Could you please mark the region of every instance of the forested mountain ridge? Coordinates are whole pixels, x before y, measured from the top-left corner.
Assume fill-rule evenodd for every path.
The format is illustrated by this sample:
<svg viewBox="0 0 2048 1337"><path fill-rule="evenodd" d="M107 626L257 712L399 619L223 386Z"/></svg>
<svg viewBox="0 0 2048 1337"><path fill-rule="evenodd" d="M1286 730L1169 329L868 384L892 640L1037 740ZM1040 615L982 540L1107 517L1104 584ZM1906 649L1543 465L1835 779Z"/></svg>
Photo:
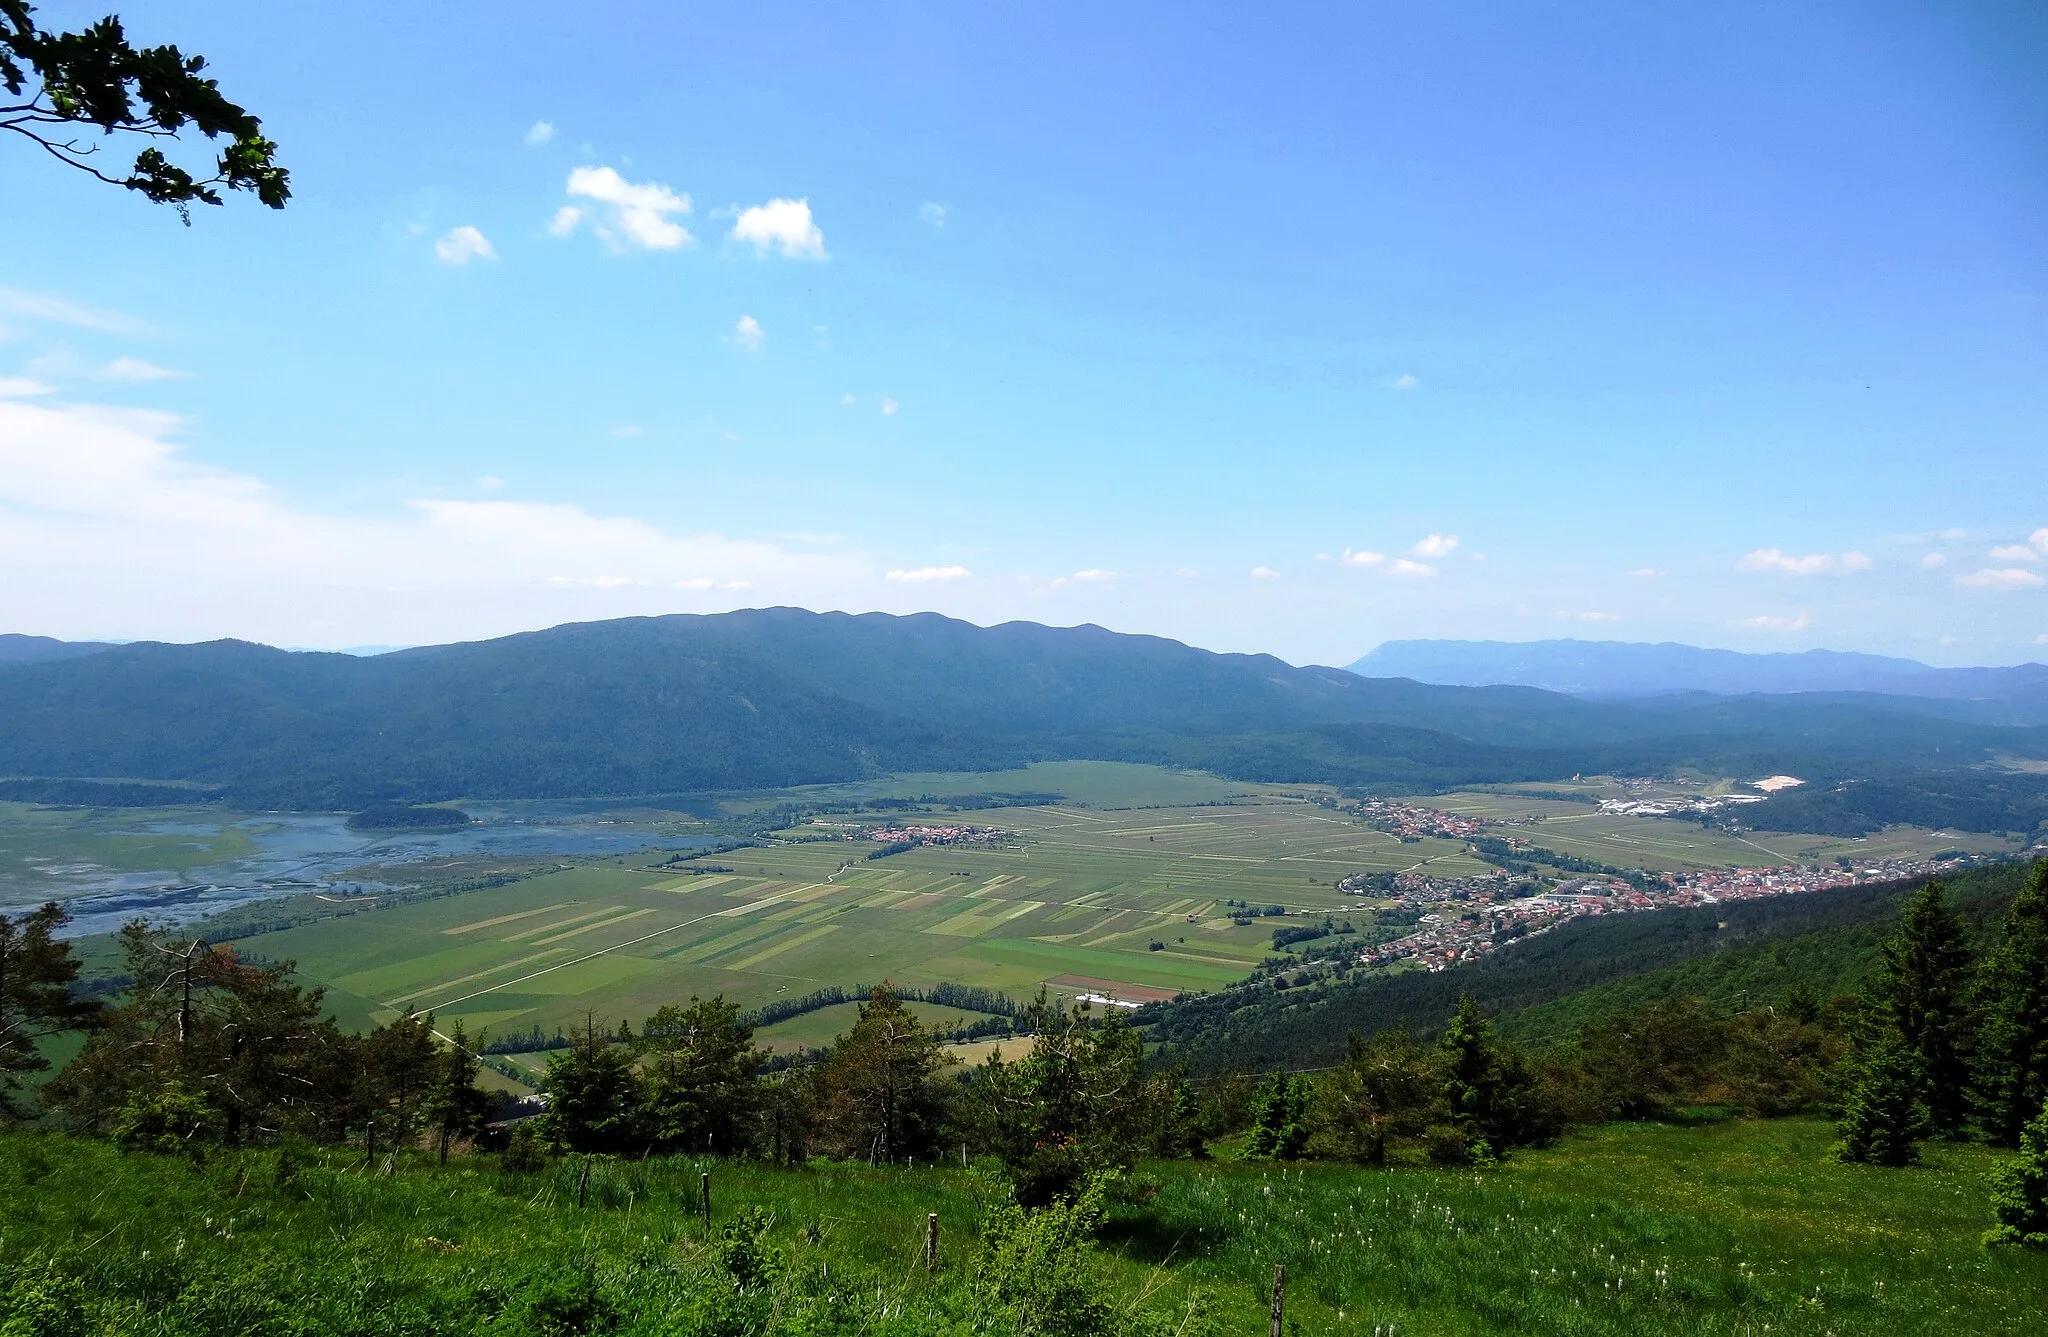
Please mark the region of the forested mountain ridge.
<svg viewBox="0 0 2048 1337"><path fill-rule="evenodd" d="M0 666L0 776L10 797L37 797L36 784L119 779L211 785L239 804L343 808L376 801L646 794L838 781L891 771L988 769L1059 757L1137 760L1208 768L1236 778L1421 788L1604 772L1652 773L1685 764L1740 775L1788 770L1824 781L1943 772L1960 791L2019 787L1991 829L2031 829L2032 779L1979 768L2000 755L2048 756L2048 729L1998 727L1900 709L1888 698L1674 698L1634 703L1586 700L1526 687L1447 687L1288 664L1272 656L1213 653L1162 638L1020 622L987 628L937 615L822 614L782 608L598 622L373 656L283 651L239 641L115 646L73 658Z"/></svg>

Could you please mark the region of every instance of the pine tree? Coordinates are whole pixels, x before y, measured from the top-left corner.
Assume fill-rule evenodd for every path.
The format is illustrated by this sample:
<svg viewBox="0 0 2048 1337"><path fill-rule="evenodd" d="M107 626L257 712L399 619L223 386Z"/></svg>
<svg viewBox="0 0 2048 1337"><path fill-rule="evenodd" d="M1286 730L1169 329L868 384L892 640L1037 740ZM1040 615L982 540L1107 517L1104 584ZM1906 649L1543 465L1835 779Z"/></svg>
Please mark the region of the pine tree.
<svg viewBox="0 0 2048 1337"><path fill-rule="evenodd" d="M1254 1101L1254 1123L1245 1150L1246 1159L1287 1161L1301 1159L1308 1140L1307 1109L1308 1084L1283 1071L1270 1075Z"/></svg>
<svg viewBox="0 0 2048 1337"><path fill-rule="evenodd" d="M476 1085L479 1064L462 1022L457 1019L448 1037L449 1047L440 1057L438 1068L424 1101L423 1115L427 1123L438 1134L438 1158L443 1165L447 1162L451 1142L456 1138L474 1133L484 1125L490 1106L490 1096Z"/></svg>
<svg viewBox="0 0 2048 1337"><path fill-rule="evenodd" d="M1948 902L1940 882L1928 882L1906 905L1897 932L1882 946L1882 973L1871 995L1919 1069L1930 1129L1944 1135L1960 1132L1968 1117L1972 1019L1969 995L1971 961L1965 924Z"/></svg>
<svg viewBox="0 0 2048 1337"><path fill-rule="evenodd" d="M0 914L0 1116L16 1113L11 1094L21 1075L47 1069L48 1061L39 1051L38 1041L60 1031L82 1027L97 1018L97 1004L71 997L70 987L79 969L68 942L57 940L53 934L70 918L57 903L52 902L15 920Z"/></svg>
<svg viewBox="0 0 2048 1337"><path fill-rule="evenodd" d="M2019 1156L1996 1167L1991 1174L1993 1210L1999 1224L1983 1236L1986 1245L2010 1243L2038 1249L2048 1249L2048 1104L2023 1130Z"/></svg>
<svg viewBox="0 0 2048 1337"><path fill-rule="evenodd" d="M2026 886L2015 898L2004 917L2002 941L1986 958L1980 980L1984 1019L1978 1041L1974 1096L1978 1125L1988 1139L2001 1146L2018 1146L2024 1125L2048 1100L2048 859L2035 864Z"/></svg>
<svg viewBox="0 0 2048 1337"><path fill-rule="evenodd" d="M626 1154L643 1151L646 1146L642 1115L642 1095L631 1050L610 1042L610 1034L587 1017L585 1032L575 1047L550 1059L546 1076L549 1110L539 1121L542 1134L552 1148L581 1153Z"/></svg>
<svg viewBox="0 0 2048 1337"><path fill-rule="evenodd" d="M1854 1060L1852 1084L1837 1126L1842 1138L1833 1151L1840 1161L1887 1166L1911 1165L1919 1161L1918 1141L1927 1135L1928 1123L1919 1061L1896 1030L1882 1021Z"/></svg>
<svg viewBox="0 0 2048 1337"><path fill-rule="evenodd" d="M1500 1042L1472 997L1465 994L1437 1045L1442 1097L1453 1137L1437 1139L1441 1145L1462 1147L1466 1155L1481 1161L1500 1156L1510 1147L1544 1140L1553 1130L1552 1122L1538 1101L1531 1076L1520 1052Z"/></svg>

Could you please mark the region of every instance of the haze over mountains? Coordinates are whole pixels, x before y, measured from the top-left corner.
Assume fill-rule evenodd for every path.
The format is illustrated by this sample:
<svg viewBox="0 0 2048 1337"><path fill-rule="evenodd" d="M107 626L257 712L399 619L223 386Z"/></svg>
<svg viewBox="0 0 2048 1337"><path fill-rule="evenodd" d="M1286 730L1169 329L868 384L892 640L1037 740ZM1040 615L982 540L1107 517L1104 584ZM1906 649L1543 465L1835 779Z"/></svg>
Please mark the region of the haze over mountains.
<svg viewBox="0 0 2048 1337"><path fill-rule="evenodd" d="M1350 671L1368 677L1393 677L1446 685L1519 685L1582 696L1636 697L1686 691L1718 694L1856 692L1953 700L2033 701L2048 707L2048 665L2032 663L2009 667L1938 668L1903 658L1824 650L1795 653L1755 654L1677 644L1556 639L1527 642L1440 640L1399 640L1384 643L1348 667Z"/></svg>
<svg viewBox="0 0 2048 1337"><path fill-rule="evenodd" d="M1016 622L987 628L937 615L852 615L779 608L577 624L479 642L415 648L374 657L279 650L234 640L192 645L141 643L0 666L0 796L60 802L165 802L164 785L246 806L336 808L382 801L651 795L831 782L911 770L993 770L1037 759L1096 758L1200 767L1245 780L1323 782L1396 791L1565 778L1576 773L1652 774L1689 766L1714 775L1804 774L1817 783L1766 806L1837 828L1896 820L2027 831L2048 814L2048 783L2005 768L2004 758L2048 758L2048 728L1956 717L1955 703L1903 696L1671 696L1632 701L1590 699L1523 686L1438 685L1288 664L1270 656L1217 654L1156 637Z"/></svg>

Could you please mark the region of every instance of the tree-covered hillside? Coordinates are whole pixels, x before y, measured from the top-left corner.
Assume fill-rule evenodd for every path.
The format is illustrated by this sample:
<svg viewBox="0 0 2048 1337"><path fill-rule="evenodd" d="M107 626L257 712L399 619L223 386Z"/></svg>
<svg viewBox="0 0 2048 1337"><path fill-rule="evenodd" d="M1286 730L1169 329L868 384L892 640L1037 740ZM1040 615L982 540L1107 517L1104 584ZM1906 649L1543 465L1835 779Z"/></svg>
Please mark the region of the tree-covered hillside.
<svg viewBox="0 0 2048 1337"><path fill-rule="evenodd" d="M156 789L108 787L112 781L199 785L244 805L357 808L384 801L639 794L832 782L890 771L999 768L1036 758L1146 760L1211 769L1233 778L1401 789L1562 778L1578 773L1658 774L1683 765L1737 776L1789 771L1823 782L1909 777L1903 795L1868 813L1835 803L1805 819L1833 830L1856 821L1937 823L1979 829L2032 829L2048 780L2002 773L1994 794L1977 768L2003 755L2048 755L2048 729L1992 727L1914 711L1891 699L1687 698L1644 703L1593 702L1523 687L1441 687L1289 665L1268 656L1214 654L1162 638L1018 623L986 628L938 616L816 614L787 608L577 624L481 642L427 647L373 657L287 652L241 642L127 645L59 660L0 665L0 782L12 798L115 803ZM1913 776L1945 774L1943 804L1916 806Z"/></svg>

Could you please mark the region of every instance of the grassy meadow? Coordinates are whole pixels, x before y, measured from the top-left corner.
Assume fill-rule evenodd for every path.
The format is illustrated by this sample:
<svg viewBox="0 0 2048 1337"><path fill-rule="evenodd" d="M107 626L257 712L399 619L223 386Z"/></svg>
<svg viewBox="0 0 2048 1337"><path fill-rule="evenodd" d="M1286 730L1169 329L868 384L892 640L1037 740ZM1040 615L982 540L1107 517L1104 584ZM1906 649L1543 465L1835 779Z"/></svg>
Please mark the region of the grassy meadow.
<svg viewBox="0 0 2048 1337"><path fill-rule="evenodd" d="M1587 1131L1487 1172L1183 1162L1142 1166L1102 1234L1102 1290L1122 1312L1152 1314L1164 1332L1262 1332L1274 1263L1287 1265L1289 1331L1458 1337L1507 1332L1815 1337L1972 1331L1990 1337L2035 1333L2048 1294L2048 1256L1978 1247L1987 1218L1983 1149L1933 1144L1926 1167L1888 1171L1829 1163L1827 1125L1798 1119L1694 1126L1618 1125ZM308 1152L302 1166L280 1168L278 1151L220 1155L201 1169L47 1134L0 1134L0 1224L9 1268L52 1258L98 1309L104 1331L143 1334L472 1332L597 1330L521 1324L536 1294L580 1293L596 1313L611 1307L624 1331L774 1331L704 1316L729 1289L696 1208L700 1171L713 1175L713 1230L751 1206L769 1214L768 1240L786 1263L773 1308L787 1331L966 1332L979 1260L975 1226L987 1193L958 1167L892 1170L830 1164L795 1170L690 1160L595 1164L580 1210L574 1159L537 1175L501 1175L486 1156L438 1171L422 1161L389 1178L363 1173L348 1151ZM941 1216L941 1268L927 1276L920 1260L926 1212ZM841 1324L815 1322L823 1289L837 1293Z"/></svg>

